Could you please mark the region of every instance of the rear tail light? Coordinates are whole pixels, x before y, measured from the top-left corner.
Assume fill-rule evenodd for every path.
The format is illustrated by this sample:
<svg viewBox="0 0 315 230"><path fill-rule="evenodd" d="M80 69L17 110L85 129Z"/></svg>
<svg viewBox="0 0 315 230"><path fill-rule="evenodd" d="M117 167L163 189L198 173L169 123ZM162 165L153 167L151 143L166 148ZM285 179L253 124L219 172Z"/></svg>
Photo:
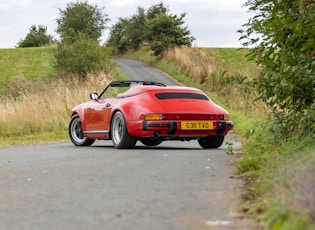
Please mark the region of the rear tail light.
<svg viewBox="0 0 315 230"><path fill-rule="evenodd" d="M222 114L221 116L220 114L218 120L229 120L230 119L228 114Z"/></svg>
<svg viewBox="0 0 315 230"><path fill-rule="evenodd" d="M167 119L167 115L165 114L146 114L144 120L165 120Z"/></svg>

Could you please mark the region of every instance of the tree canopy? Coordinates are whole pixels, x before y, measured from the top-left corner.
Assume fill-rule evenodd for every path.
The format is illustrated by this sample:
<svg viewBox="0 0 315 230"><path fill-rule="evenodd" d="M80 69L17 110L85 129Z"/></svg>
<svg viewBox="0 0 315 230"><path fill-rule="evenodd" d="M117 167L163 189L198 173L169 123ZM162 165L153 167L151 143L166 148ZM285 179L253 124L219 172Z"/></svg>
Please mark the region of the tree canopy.
<svg viewBox="0 0 315 230"><path fill-rule="evenodd" d="M183 18L187 15L184 13L179 16L175 15L169 14L169 10L163 3L159 3L146 10L139 6L137 13L128 18L120 18L118 22L111 28L110 35L107 45L112 47L119 52L124 52L129 49L138 49L141 44L148 43L156 56L161 55L165 49L177 46L185 45L190 46L194 38L190 36L190 32L187 27L183 26L185 22Z"/></svg>
<svg viewBox="0 0 315 230"><path fill-rule="evenodd" d="M270 0L248 0L245 4L254 15L243 27L239 32L243 35L239 38L246 42L243 44L251 48L250 57L256 60L258 64L262 66L264 71L263 75L256 81L260 96L272 110L280 127L285 128L286 131L295 132L301 130L314 133L315 129L315 28L315 2L307 0L286 0L282 1Z"/></svg>
<svg viewBox="0 0 315 230"><path fill-rule="evenodd" d="M175 47L184 46L190 46L194 38L190 36L190 31L186 27L182 27L184 22L183 20L186 14L184 13L179 16L175 15L159 14L151 19L147 19L145 25L145 32L144 36L145 40L149 42L151 48L154 52L154 55L158 56L162 54L164 50Z"/></svg>
<svg viewBox="0 0 315 230"><path fill-rule="evenodd" d="M102 33L106 27L106 24L109 20L107 16L103 11L103 8L100 8L96 5L91 5L86 1L78 1L76 2L67 4L66 10L59 9L59 13L60 17L56 20L57 22L57 33L59 33L62 39L68 42L74 42L76 38L81 37L82 39L82 34L91 39L97 40L101 37Z"/></svg>

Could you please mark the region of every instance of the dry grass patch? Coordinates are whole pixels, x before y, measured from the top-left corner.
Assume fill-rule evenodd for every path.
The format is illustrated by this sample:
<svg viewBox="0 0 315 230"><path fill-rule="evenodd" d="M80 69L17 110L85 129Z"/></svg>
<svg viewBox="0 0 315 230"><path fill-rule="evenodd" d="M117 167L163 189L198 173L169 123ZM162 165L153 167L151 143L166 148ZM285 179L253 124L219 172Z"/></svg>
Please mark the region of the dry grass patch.
<svg viewBox="0 0 315 230"><path fill-rule="evenodd" d="M182 74L191 78L196 82L200 84L213 95L218 98L224 98L224 102L229 108L247 113L250 111L253 114L257 114L261 115L267 113L267 106L261 101L253 102L257 96L256 91L248 82L259 74L260 74L260 70L258 68L246 68L247 64L243 63L244 68L239 68L239 63L228 62L227 60L217 59L216 56L212 56L205 49L186 47L181 47L168 50L163 57L162 61L172 65L174 68ZM237 49L232 49L230 54L236 56Z"/></svg>
<svg viewBox="0 0 315 230"><path fill-rule="evenodd" d="M194 48L184 46L179 48L175 48L167 50L163 56L163 59L175 63L178 71L185 75L190 76L194 79L200 84L203 84L207 80L209 80L211 75L216 71L216 65L214 59L208 56L202 49Z"/></svg>
<svg viewBox="0 0 315 230"><path fill-rule="evenodd" d="M69 122L71 109L74 106L85 101L89 101L89 93L93 91L100 92L113 78L112 74L99 73L97 74L90 74L84 81L75 76L69 76L63 79L55 79L46 84L39 84L41 88L32 87L28 89L23 88L18 94L1 96L0 101L0 107L2 108L0 111L0 135L5 138L22 138L28 135L36 135L47 132L57 132L61 130L66 130Z"/></svg>

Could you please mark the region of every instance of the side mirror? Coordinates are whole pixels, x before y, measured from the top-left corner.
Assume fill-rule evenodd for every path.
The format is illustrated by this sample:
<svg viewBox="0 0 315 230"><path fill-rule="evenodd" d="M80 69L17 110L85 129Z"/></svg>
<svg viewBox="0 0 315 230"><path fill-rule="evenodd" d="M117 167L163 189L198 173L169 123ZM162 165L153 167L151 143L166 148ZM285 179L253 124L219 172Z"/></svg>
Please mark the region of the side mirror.
<svg viewBox="0 0 315 230"><path fill-rule="evenodd" d="M90 99L94 100L98 99L98 94L94 92L93 92L91 93L90 94Z"/></svg>

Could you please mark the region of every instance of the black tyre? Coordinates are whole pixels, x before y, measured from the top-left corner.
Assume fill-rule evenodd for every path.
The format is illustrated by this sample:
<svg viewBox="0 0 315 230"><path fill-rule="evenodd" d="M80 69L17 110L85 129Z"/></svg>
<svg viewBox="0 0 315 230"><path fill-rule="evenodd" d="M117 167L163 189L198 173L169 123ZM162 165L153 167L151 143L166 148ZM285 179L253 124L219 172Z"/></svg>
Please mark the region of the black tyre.
<svg viewBox="0 0 315 230"><path fill-rule="evenodd" d="M198 139L198 142L201 147L205 149L208 149L217 148L221 146L224 140L224 136L206 136L208 137Z"/></svg>
<svg viewBox="0 0 315 230"><path fill-rule="evenodd" d="M146 146L156 146L162 143L162 140L158 138L142 138L141 140L140 138L141 143L145 145Z"/></svg>
<svg viewBox="0 0 315 230"><path fill-rule="evenodd" d="M120 149L127 149L134 148L136 144L137 140L137 138L130 136L128 132L123 114L119 111L114 114L114 115L112 119L111 126L111 137L114 147Z"/></svg>
<svg viewBox="0 0 315 230"><path fill-rule="evenodd" d="M82 126L80 118L76 113L75 115L73 115L70 121L68 131L69 129L69 135L71 140L74 145L79 146L89 146L95 142L95 140L93 139L87 139L84 135Z"/></svg>

